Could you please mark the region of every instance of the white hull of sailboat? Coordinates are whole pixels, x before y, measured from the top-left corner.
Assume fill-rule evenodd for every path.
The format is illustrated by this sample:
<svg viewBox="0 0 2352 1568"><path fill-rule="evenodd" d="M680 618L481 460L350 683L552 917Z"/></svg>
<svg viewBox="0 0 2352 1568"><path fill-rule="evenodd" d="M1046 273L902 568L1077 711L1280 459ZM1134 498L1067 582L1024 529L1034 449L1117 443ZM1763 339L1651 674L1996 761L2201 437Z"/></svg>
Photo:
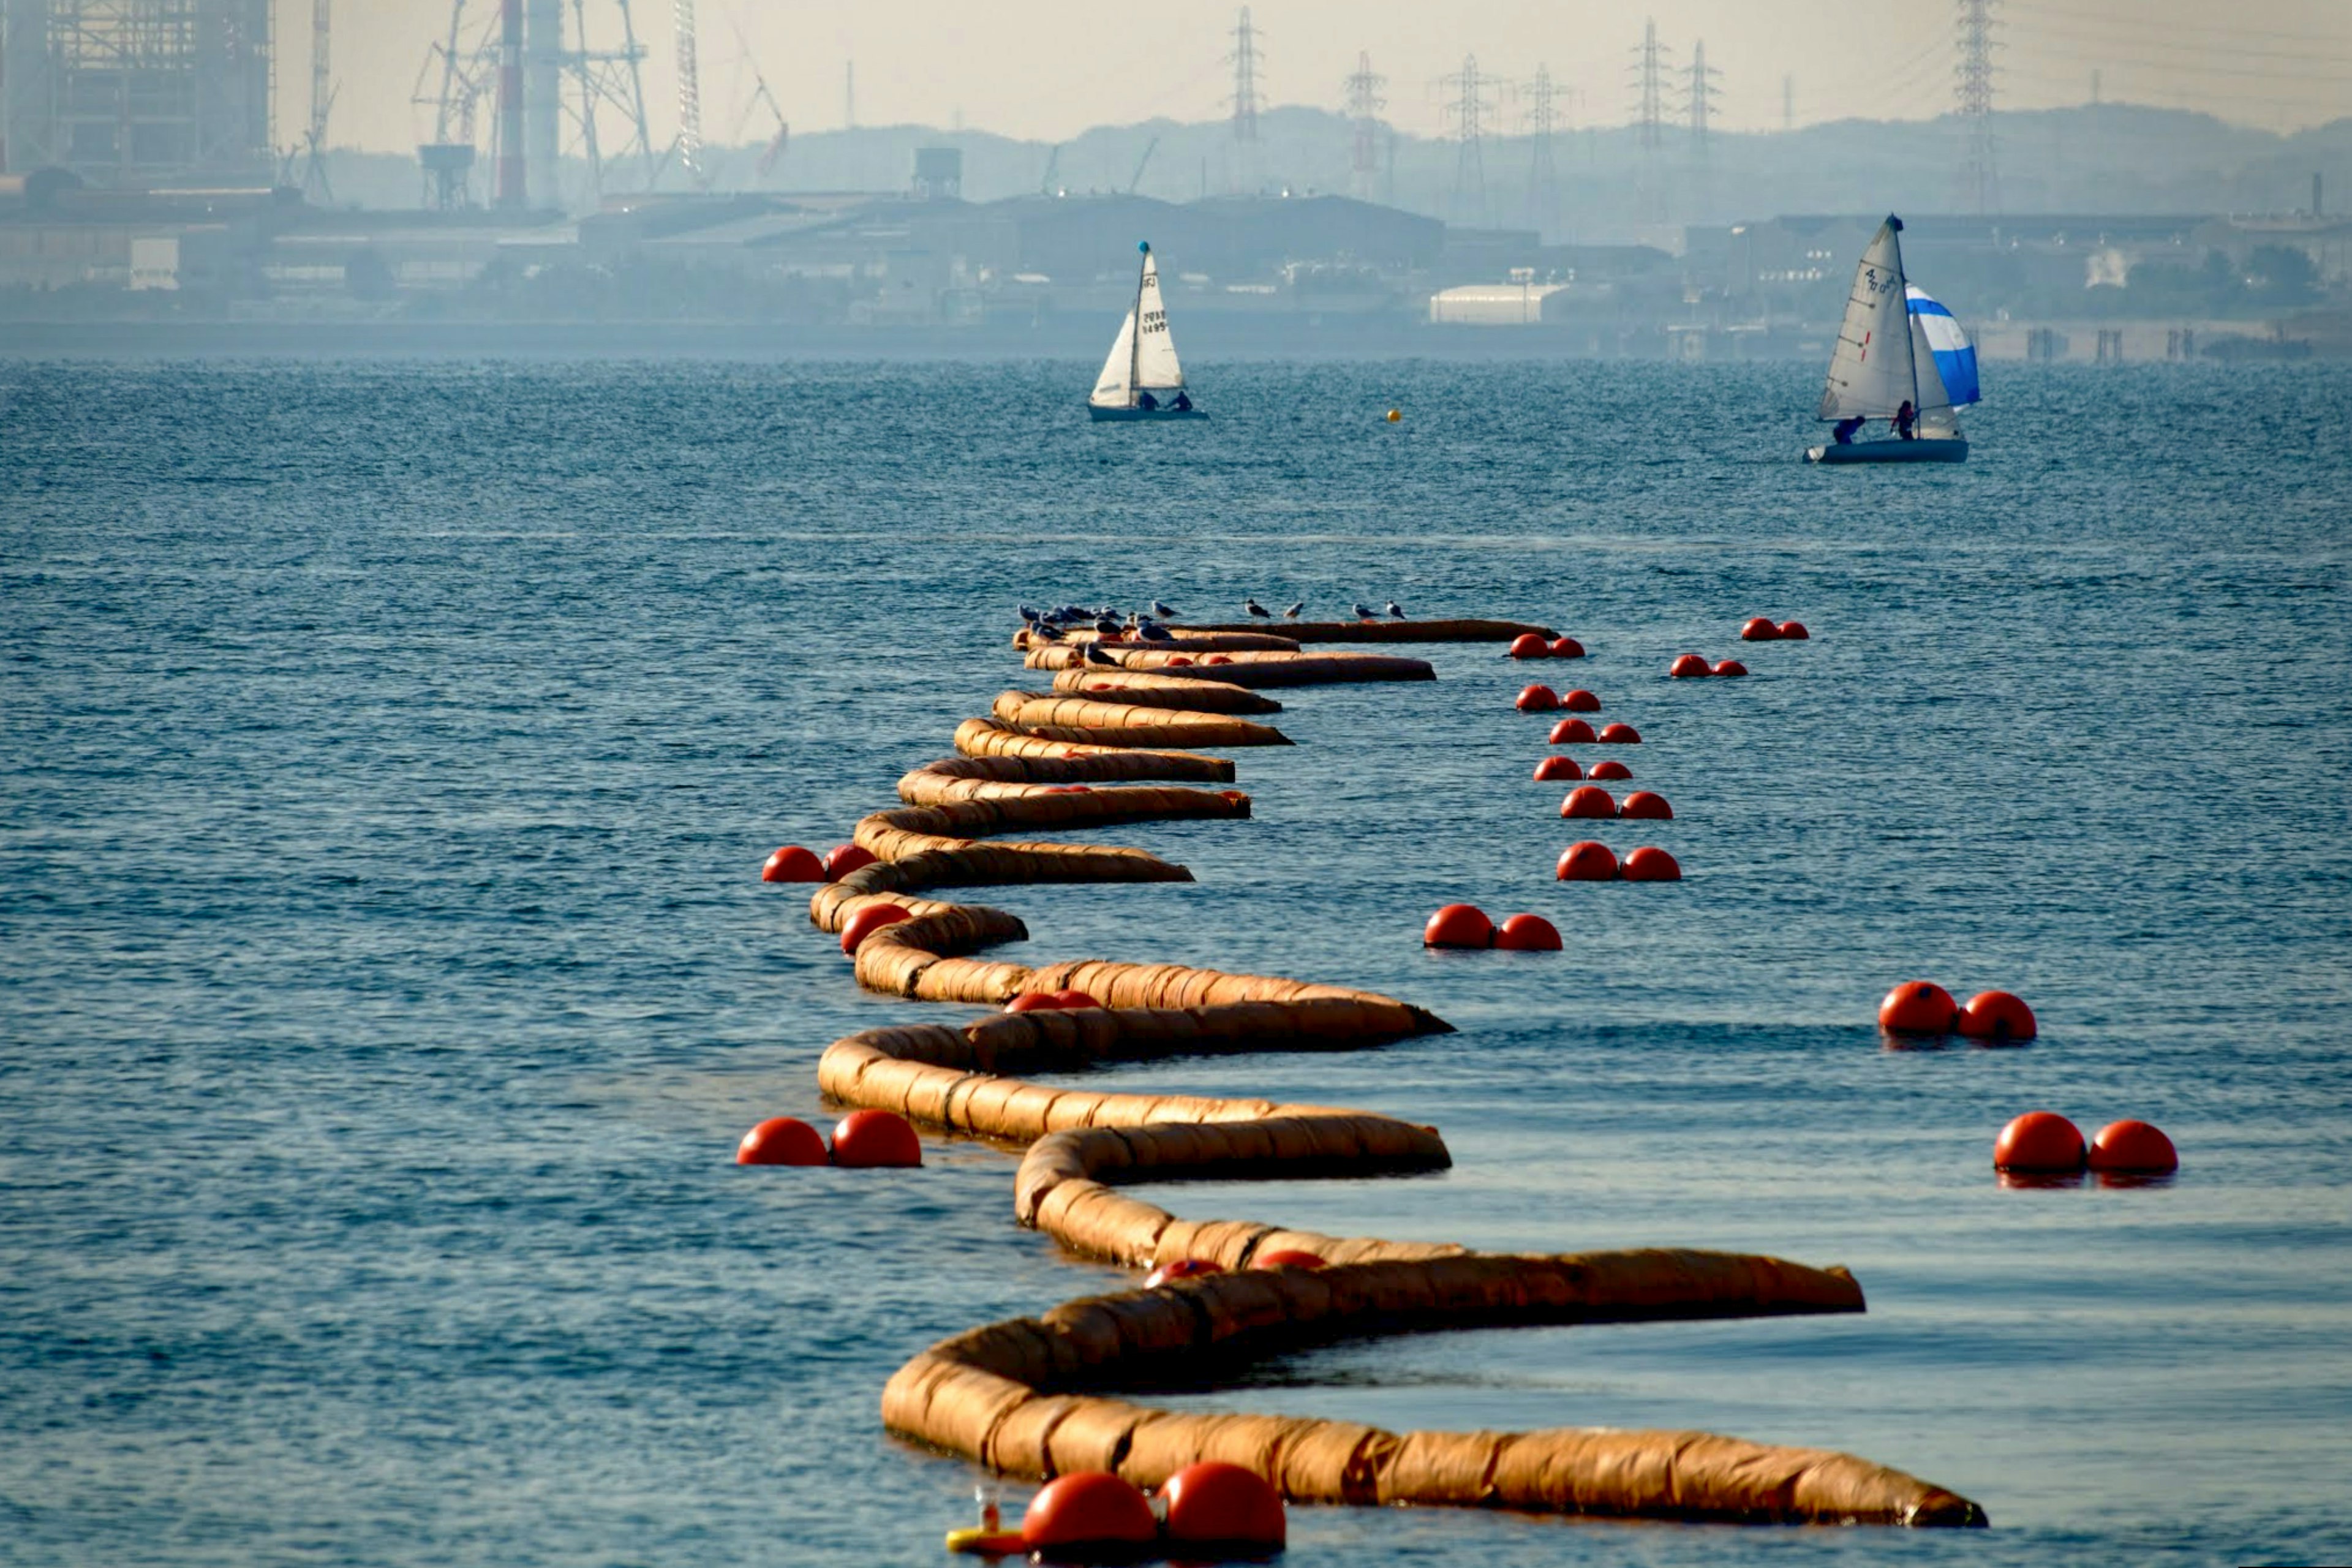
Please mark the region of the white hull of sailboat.
<svg viewBox="0 0 2352 1568"><path fill-rule="evenodd" d="M1825 445L1810 448L1806 455L1810 462L1828 464L1879 462L1958 462L1966 460L1969 445L1964 437L1922 437L1911 439L1892 438Z"/></svg>
<svg viewBox="0 0 2352 1568"><path fill-rule="evenodd" d="M1197 408L1178 410L1165 407L1150 409L1130 406L1106 406L1089 404L1088 408L1090 419L1097 422L1122 422L1203 419L1209 416L1203 411Z"/></svg>

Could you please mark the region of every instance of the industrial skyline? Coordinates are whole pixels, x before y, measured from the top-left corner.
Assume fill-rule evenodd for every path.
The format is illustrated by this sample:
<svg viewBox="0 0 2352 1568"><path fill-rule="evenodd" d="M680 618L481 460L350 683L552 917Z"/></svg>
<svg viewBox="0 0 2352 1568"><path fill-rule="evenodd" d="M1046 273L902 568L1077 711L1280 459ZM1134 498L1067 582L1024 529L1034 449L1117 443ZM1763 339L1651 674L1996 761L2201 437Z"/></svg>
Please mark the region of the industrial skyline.
<svg viewBox="0 0 2352 1568"><path fill-rule="evenodd" d="M1155 14L1150 47L1137 49L1131 15L1047 0L1007 0L982 16L940 0L856 8L698 0L700 138L712 145L765 142L775 128L771 101L800 132L839 129L849 110L843 84L855 68L861 124L918 123L1052 142L1095 125L1231 118L1235 5ZM1823 0L1787 0L1761 8L1728 0L1678 0L1634 13L1585 0L1542 5L1477 0L1440 11L1395 0L1259 0L1253 8L1259 112L1298 104L1341 109L1339 88L1366 53L1400 81L1436 78L1472 53L1508 79L1528 76L1542 61L1558 89L1559 130L1626 123L1622 64L1650 17L1681 60L1702 37L1722 91L1708 111L1714 132L1768 132L1843 119L1925 120L1954 110L1955 37L1951 6L1934 3L1876 13L1868 29L1846 26L1852 9ZM2237 123L2290 132L2352 114L2352 10L2328 0L2244 0L2223 19L2188 0L1997 0L1996 93L2002 110L2056 108L2100 100L2201 110ZM336 74L330 144L378 152L411 152L431 128L411 100L419 66L448 26L449 0L340 0L334 13ZM636 0L645 96L654 142L668 147L682 129L670 5ZM310 117L308 57L313 0L275 0L278 141L296 143ZM1450 129L1444 102L1416 92L1393 94L1382 121L1406 133L1440 137ZM611 0L583 0L590 29L618 32ZM1109 58L1140 61L1140 69L1105 70Z"/></svg>

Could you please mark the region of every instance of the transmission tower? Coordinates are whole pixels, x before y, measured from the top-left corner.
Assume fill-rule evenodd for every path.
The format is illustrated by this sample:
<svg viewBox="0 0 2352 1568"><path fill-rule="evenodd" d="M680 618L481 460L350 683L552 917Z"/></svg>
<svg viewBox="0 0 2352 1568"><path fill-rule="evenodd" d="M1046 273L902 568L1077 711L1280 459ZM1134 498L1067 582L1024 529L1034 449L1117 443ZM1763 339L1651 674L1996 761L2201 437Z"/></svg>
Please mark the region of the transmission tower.
<svg viewBox="0 0 2352 1568"><path fill-rule="evenodd" d="M1368 52L1360 52L1357 69L1345 79L1346 110L1353 124L1353 145L1351 165L1351 194L1360 200L1371 200L1378 168L1379 111L1385 107L1385 100L1379 95L1387 79L1371 70Z"/></svg>
<svg viewBox="0 0 2352 1568"><path fill-rule="evenodd" d="M1259 90L1257 78L1260 58L1250 7L1241 6L1237 25L1231 35L1234 40L1234 50L1229 58L1234 67L1234 90L1232 100L1232 128L1235 142L1253 144L1258 141Z"/></svg>
<svg viewBox="0 0 2352 1568"><path fill-rule="evenodd" d="M1666 51L1658 44L1654 19L1645 21L1643 42L1635 48L1637 92L1636 123L1640 144L1644 151L1654 151L1661 145L1664 113L1664 94L1663 79Z"/></svg>
<svg viewBox="0 0 2352 1568"><path fill-rule="evenodd" d="M1698 40L1695 44L1687 76L1687 121L1695 160L1704 162L1707 156L1709 126L1712 104L1721 94L1713 81L1722 74L1706 64L1704 40Z"/></svg>
<svg viewBox="0 0 2352 1568"><path fill-rule="evenodd" d="M328 120L334 94L331 78L331 0L312 0L310 112L305 134L306 160L301 185L306 196L328 203L333 199L324 161Z"/></svg>
<svg viewBox="0 0 2352 1568"><path fill-rule="evenodd" d="M1994 50L1999 47L1994 37L1996 25L1992 14L1997 0L1956 0L1956 30L1958 58L1955 69L1956 107L1964 125L1966 141L1962 176L1964 195L1979 216L1998 211L1999 197L1991 121L1995 82Z"/></svg>
<svg viewBox="0 0 2352 1568"><path fill-rule="evenodd" d="M677 81L679 130L677 143L680 164L690 183L698 189L708 188L709 181L704 160L699 96L695 0L675 0L674 18Z"/></svg>
<svg viewBox="0 0 2352 1568"><path fill-rule="evenodd" d="M1531 144L1527 205L1528 221L1540 236L1550 229L1556 213L1557 174L1554 162L1552 138L1556 124L1554 103L1561 94L1545 65L1540 64L1534 78L1523 89L1528 106L1523 122Z"/></svg>
<svg viewBox="0 0 2352 1568"><path fill-rule="evenodd" d="M1490 223L1484 174L1482 143L1486 122L1496 110L1491 97L1500 84L1497 79L1482 74L1473 55L1465 58L1460 71L1441 79L1441 87L1449 95L1444 112L1456 125L1459 145L1454 196L1455 216L1475 219L1480 227Z"/></svg>

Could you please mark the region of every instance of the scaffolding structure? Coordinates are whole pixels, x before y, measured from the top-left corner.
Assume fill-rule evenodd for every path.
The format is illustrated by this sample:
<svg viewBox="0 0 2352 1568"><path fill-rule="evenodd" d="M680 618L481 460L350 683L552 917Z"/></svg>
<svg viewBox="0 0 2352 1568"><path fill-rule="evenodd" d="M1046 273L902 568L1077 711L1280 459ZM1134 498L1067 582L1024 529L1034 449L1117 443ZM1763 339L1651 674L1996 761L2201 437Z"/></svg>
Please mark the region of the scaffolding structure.
<svg viewBox="0 0 2352 1568"><path fill-rule="evenodd" d="M0 32L0 125L8 173L60 167L96 185L135 188L195 184L262 187L271 183L277 162L271 132L271 0L6 0L5 32Z"/></svg>

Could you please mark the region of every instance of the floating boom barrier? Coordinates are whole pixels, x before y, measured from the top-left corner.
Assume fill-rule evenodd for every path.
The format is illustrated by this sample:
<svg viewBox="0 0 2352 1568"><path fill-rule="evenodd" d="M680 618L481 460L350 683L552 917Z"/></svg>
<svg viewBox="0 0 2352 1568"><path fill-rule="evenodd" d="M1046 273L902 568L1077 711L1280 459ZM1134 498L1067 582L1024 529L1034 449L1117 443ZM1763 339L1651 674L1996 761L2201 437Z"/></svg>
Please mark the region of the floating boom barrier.
<svg viewBox="0 0 2352 1568"><path fill-rule="evenodd" d="M1013 1183L1015 1216L1077 1254L1139 1268L1200 1259L1221 1268L969 1331L931 1345L894 1373L881 1398L887 1428L1008 1475L1037 1479L1101 1469L1149 1489L1204 1458L1242 1464L1299 1502L1470 1506L1679 1520L1982 1526L1983 1510L1949 1490L1853 1456L1685 1431L1391 1432L1358 1423L1293 1416L1167 1412L1112 1396L1341 1339L1474 1327L1864 1311L1863 1290L1849 1273L1759 1256L1658 1249L1534 1256L1475 1254L1455 1244L1330 1237L1245 1219L1185 1219L1119 1189L1152 1180L1367 1176L1446 1169L1451 1158L1437 1131L1377 1113L1265 1100L1047 1087L1025 1077L1188 1055L1368 1048L1451 1029L1424 1009L1364 990L1176 965L1076 959L1034 966L978 956L1030 934L1011 912L921 897L933 889L1033 883L1191 880L1187 870L1139 849L998 838L999 834L1251 814L1246 794L1191 784L1232 783L1235 765L1166 739L1171 727L1213 722L1276 733L1217 712L1137 701L1159 666L1131 664L1118 703L1010 692L955 732L959 756L924 764L898 781L902 805L862 819L854 840L877 858L813 895L813 923L837 932L861 910L890 903L907 913L856 944L856 981L881 994L998 1007L1024 994L1082 991L1098 1005L865 1030L829 1045L817 1071L829 1098L1025 1148ZM1278 668L1280 682L1431 678L1417 659L1238 651L1216 678ZM1134 734L1145 746L1063 739L1063 731ZM1326 1268L1265 1266L1306 1252ZM1030 666L1071 649L1051 645L1029 652Z"/></svg>
<svg viewBox="0 0 2352 1568"><path fill-rule="evenodd" d="M1406 620L1354 620L1317 622L1281 620L1277 636L1300 643L1422 643L1471 641L1511 642L1522 635L1538 636L1549 643L1559 635L1550 627L1534 624L1485 619ZM1167 627L1173 637L1243 635L1257 629L1247 623L1200 624Z"/></svg>

